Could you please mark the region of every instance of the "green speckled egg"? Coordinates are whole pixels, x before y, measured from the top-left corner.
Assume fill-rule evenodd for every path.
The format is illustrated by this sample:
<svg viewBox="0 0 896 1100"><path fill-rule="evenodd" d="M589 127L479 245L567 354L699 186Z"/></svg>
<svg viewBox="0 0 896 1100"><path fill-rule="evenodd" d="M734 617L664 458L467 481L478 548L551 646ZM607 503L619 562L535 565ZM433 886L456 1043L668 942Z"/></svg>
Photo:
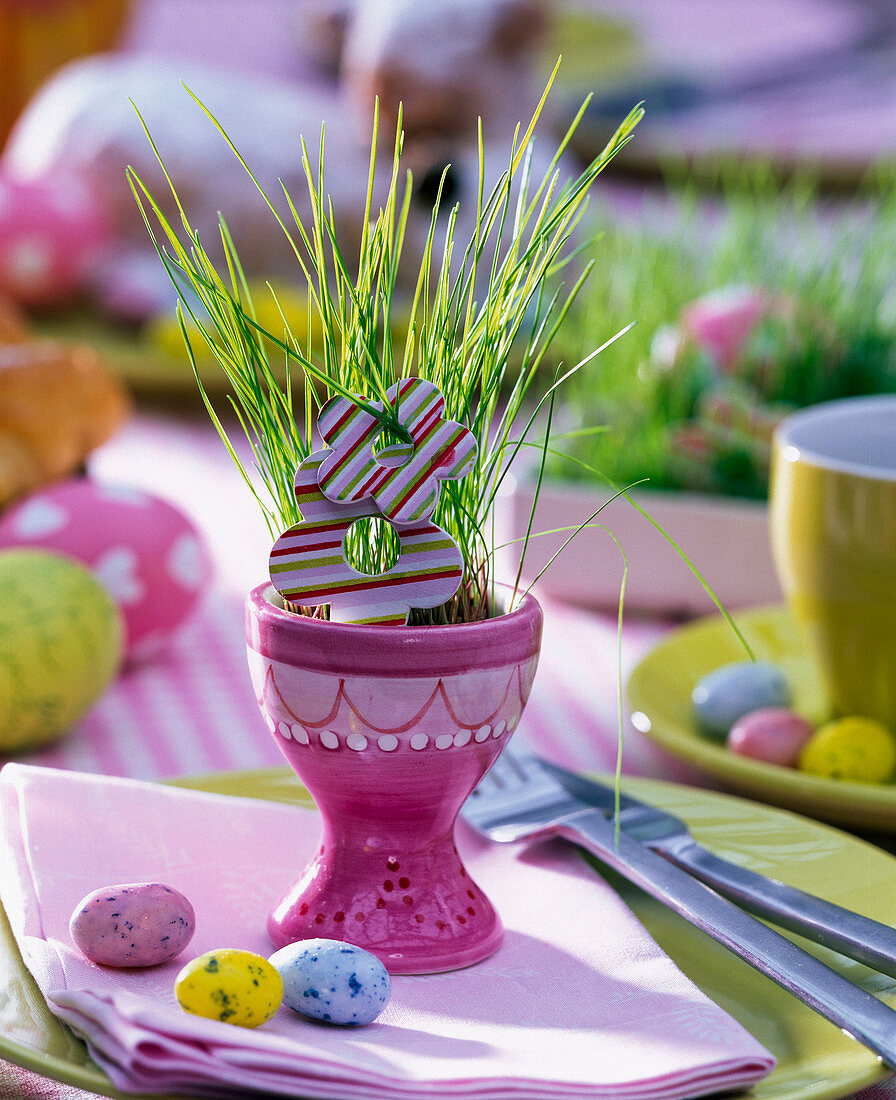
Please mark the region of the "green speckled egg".
<svg viewBox="0 0 896 1100"><path fill-rule="evenodd" d="M87 712L117 673L123 653L123 629L120 614L106 590L84 565L54 553L30 548L0 551L0 751L7 753L50 742L61 735Z"/></svg>
<svg viewBox="0 0 896 1100"><path fill-rule="evenodd" d="M274 1016L283 999L283 983L279 973L264 957L245 950L221 949L207 952L194 959L181 970L175 981L175 995L182 1009L192 1014L247 1028L258 1027Z"/></svg>

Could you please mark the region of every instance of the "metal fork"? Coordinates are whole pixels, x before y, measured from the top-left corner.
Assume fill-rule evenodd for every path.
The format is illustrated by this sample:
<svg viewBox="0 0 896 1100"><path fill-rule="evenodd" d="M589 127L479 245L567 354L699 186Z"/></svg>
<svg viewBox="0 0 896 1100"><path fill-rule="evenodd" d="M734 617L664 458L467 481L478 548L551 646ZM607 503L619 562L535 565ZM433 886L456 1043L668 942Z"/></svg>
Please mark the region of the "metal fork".
<svg viewBox="0 0 896 1100"><path fill-rule="evenodd" d="M852 958L896 979L896 929L731 862L703 848L691 835L685 822L665 810L640 802L623 792L620 802L619 826L631 837L664 856L749 912ZM543 759L542 764L563 786L607 816L615 814L615 793L612 787L569 771Z"/></svg>
<svg viewBox="0 0 896 1100"><path fill-rule="evenodd" d="M865 990L722 897L684 871L620 832L617 839L613 824L599 811L567 790L536 757L505 749L491 770L467 800L461 814L475 828L493 840L503 842L561 837L583 848L674 911L873 1051L892 1068L896 1068L896 1013Z"/></svg>

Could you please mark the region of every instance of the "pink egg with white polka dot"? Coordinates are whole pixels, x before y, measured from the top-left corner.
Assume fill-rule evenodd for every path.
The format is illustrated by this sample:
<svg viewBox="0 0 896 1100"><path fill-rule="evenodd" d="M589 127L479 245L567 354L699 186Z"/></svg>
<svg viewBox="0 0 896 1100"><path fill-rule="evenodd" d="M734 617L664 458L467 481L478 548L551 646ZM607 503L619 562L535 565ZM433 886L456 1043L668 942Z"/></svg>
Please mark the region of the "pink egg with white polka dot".
<svg viewBox="0 0 896 1100"><path fill-rule="evenodd" d="M99 483L87 477L61 481L22 500L0 516L0 548L28 545L62 553L87 565L105 586L121 610L126 628L127 658L140 659L158 650L193 610L211 575L210 556L198 530L183 512L160 497L126 486Z"/></svg>
<svg viewBox="0 0 896 1100"><path fill-rule="evenodd" d="M0 175L0 292L28 307L47 307L68 301L79 292L98 264L109 238L109 227L101 209L92 195L80 182L63 178L26 180Z"/></svg>

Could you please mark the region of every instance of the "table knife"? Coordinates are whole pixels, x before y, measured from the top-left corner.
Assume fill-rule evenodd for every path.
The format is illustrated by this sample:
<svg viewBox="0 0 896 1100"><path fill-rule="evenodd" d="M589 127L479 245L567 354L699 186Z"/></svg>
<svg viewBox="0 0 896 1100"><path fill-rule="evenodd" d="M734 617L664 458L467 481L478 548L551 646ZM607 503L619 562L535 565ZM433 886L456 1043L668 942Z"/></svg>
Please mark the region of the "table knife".
<svg viewBox="0 0 896 1100"><path fill-rule="evenodd" d="M896 929L872 919L731 862L701 846L690 833L685 822L671 813L640 801L621 791L619 821L620 830L687 871L748 911L896 979ZM545 767L572 793L611 818L615 812L615 793L612 787L542 760Z"/></svg>

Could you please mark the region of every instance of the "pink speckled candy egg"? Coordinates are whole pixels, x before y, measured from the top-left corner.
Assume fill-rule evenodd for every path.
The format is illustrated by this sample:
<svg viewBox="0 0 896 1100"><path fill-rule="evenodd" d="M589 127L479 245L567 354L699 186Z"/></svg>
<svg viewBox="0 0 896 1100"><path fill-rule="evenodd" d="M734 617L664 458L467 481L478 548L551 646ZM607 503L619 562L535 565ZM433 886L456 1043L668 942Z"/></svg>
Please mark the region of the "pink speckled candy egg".
<svg viewBox="0 0 896 1100"><path fill-rule="evenodd" d="M0 516L0 548L36 546L69 556L88 566L109 592L122 613L126 634L126 658L138 660L158 650L192 611L211 574L210 556L200 535L190 519L168 501L135 488L97 482L88 478L75 478L56 483L22 500Z"/></svg>
<svg viewBox="0 0 896 1100"><path fill-rule="evenodd" d="M732 752L761 761L788 767L795 767L803 746L813 737L814 727L804 718L788 708L768 707L755 710L741 717L732 728L727 739L727 746Z"/></svg>
<svg viewBox="0 0 896 1100"><path fill-rule="evenodd" d="M100 888L85 896L74 909L69 927L72 940L86 957L97 964L118 968L154 966L174 958L188 945L195 930L195 915L192 905L182 893L162 883L129 883Z"/></svg>
<svg viewBox="0 0 896 1100"><path fill-rule="evenodd" d="M80 290L96 266L109 239L108 225L101 209L81 182L63 178L24 180L0 175L0 292L29 307L47 307L69 300Z"/></svg>

